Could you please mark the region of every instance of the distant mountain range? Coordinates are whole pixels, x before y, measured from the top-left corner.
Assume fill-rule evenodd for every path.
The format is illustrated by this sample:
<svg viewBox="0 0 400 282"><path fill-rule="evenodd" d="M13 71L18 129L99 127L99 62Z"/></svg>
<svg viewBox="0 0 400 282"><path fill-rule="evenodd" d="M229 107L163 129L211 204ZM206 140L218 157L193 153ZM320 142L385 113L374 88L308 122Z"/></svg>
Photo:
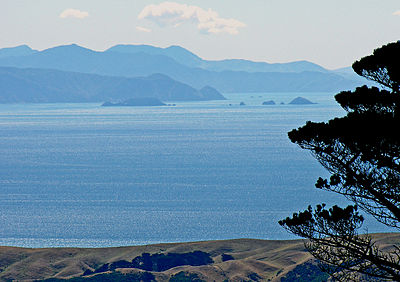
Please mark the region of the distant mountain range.
<svg viewBox="0 0 400 282"><path fill-rule="evenodd" d="M48 94L49 88L58 93L65 93L51 96L55 97L76 100L82 95L82 100L108 98L118 99L122 95L116 92L126 93L127 89L123 89L122 83L127 87L133 87L132 94L141 87L138 83L144 81L146 76L154 78L153 74L162 74L164 81L173 82L177 85L198 89L205 87L211 87L225 93L234 92L332 92L351 89L366 82L347 71L329 71L318 65L305 61L280 64L273 64L243 60L206 61L180 46L173 46L166 48L161 48L145 45L117 45L103 52L95 51L72 44L73 45L60 46L40 51L33 50L25 45L12 48L0 49L0 67L30 68L28 72L18 72L17 78L25 83L19 84L22 92L22 86L32 82L33 73L42 74L46 72L57 74L57 84L42 79L34 85L32 89L39 88ZM89 77L87 74L104 76L109 77L104 81L111 81L110 77L114 77L113 81L118 84L108 86L101 84L104 89L91 92L85 88L98 85L97 82L87 82L90 80L97 81L96 76ZM170 100L182 100L177 90L167 92ZM153 96L165 101L155 89L156 95L146 87L147 91L141 95ZM197 93L189 99L186 94L184 100L209 99ZM3 82L10 78L10 74L5 72L3 68L0 79ZM86 81L87 87L82 86L80 81ZM105 95L106 90L113 94ZM216 92L213 88L212 92L217 96ZM2 93L2 99L7 101ZM69 78L77 78L73 81ZM56 70L64 72L54 72ZM60 78L65 75L65 79ZM5 86L0 86L4 90ZM69 92L74 89L74 93Z"/></svg>
<svg viewBox="0 0 400 282"><path fill-rule="evenodd" d="M31 49L29 46L25 45L21 45L16 47L6 48L0 49L0 58L10 57L15 56L24 56L33 54L38 52L38 51Z"/></svg>
<svg viewBox="0 0 400 282"><path fill-rule="evenodd" d="M33 103L70 102L89 102L120 101L133 98L151 97L156 98L162 101L187 101L220 100L225 98L219 92L210 87L205 87L200 90L197 90L185 84L175 81L164 75L160 74L156 74L146 77L138 77L134 78L102 76L98 75L68 72L48 69L24 69L5 67L0 67L0 103Z"/></svg>
<svg viewBox="0 0 400 282"><path fill-rule="evenodd" d="M194 68L199 68L212 71L234 71L257 72L294 72L313 71L326 72L327 70L316 64L305 61L301 61L286 63L276 63L272 64L264 62L256 62L240 59L234 59L214 61L204 60L191 52L179 46L171 46L166 48L162 48L146 45L117 45L110 48L105 52L115 52L129 54L140 53L144 53L152 55L161 55L169 57L173 59L177 62L183 65Z"/></svg>

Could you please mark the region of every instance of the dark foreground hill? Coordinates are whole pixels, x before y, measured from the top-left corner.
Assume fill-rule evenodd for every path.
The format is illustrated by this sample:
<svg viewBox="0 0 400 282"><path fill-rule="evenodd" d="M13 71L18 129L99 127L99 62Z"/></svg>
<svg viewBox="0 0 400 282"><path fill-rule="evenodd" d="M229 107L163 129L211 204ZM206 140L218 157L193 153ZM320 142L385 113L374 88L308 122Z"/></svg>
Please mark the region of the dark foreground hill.
<svg viewBox="0 0 400 282"><path fill-rule="evenodd" d="M60 281L67 279L71 281L198 281L297 281L301 278L305 281L326 281L327 275L321 272L316 266L309 253L304 250L304 246L301 240L274 241L270 240L238 239L233 240L167 244L160 244L143 246L93 249L71 248L30 249L10 247L0 247L0 280L7 281L15 280L19 281L24 280L31 281L35 280ZM400 234L375 234L374 237L384 249L389 249L400 243Z"/></svg>
<svg viewBox="0 0 400 282"><path fill-rule="evenodd" d="M146 77L139 77L133 78L104 76L89 74L69 72L45 69L24 69L4 67L0 67L0 103L33 103L70 102L93 102L118 101L136 98L152 97L164 101L191 101L214 100L225 99L222 95L213 88L207 87L197 90L183 83L178 82L164 75L156 74Z"/></svg>
<svg viewBox="0 0 400 282"><path fill-rule="evenodd" d="M0 66L24 68L31 68L54 69L63 71L87 73L109 76L116 76L131 77L146 76L158 73L166 75L173 79L189 85L195 88L201 88L209 85L222 92L326 92L350 89L365 83L350 76L343 76L337 73L326 70L319 66L308 62L296 62L284 64L271 64L241 60L207 61L180 47L174 47L163 49L150 46L116 46L104 52L94 51L74 44L65 46L60 46L29 54L18 56L0 57Z"/></svg>

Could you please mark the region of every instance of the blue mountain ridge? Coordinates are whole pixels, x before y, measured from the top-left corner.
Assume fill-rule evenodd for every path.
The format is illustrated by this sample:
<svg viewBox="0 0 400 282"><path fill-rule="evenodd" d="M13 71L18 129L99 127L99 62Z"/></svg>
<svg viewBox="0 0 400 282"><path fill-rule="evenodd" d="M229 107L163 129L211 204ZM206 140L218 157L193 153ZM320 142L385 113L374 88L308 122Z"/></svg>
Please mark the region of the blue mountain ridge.
<svg viewBox="0 0 400 282"><path fill-rule="evenodd" d="M172 46L165 48L161 48L148 45L116 45L106 50L106 52L133 53L139 53L141 52L154 55L162 55L170 57L179 63L191 67L195 67L213 71L235 71L258 72L292 72L315 71L326 72L329 71L316 64L306 61L299 61L287 63L274 63L272 64L264 62L257 62L241 59L230 59L214 61L208 60L204 60L186 49L179 46Z"/></svg>
<svg viewBox="0 0 400 282"><path fill-rule="evenodd" d="M90 102L121 101L134 98L146 98L150 97L158 99L162 101L189 101L220 100L225 99L219 92L212 88L208 87L198 90L193 88L188 85L178 82L162 74L156 74L146 77L137 77L133 78L104 76L99 75L69 72L47 69L16 68L8 67L0 67L0 103L40 103L63 102Z"/></svg>
<svg viewBox="0 0 400 282"><path fill-rule="evenodd" d="M0 49L0 58L3 58L17 56L24 56L33 54L37 52L39 52L38 51L31 49L29 46L25 45L21 45L19 46L6 48Z"/></svg>
<svg viewBox="0 0 400 282"><path fill-rule="evenodd" d="M103 52L95 51L73 44L51 48L25 56L16 56L0 58L0 66L23 68L38 68L112 76L127 77L142 77L157 73L166 75L173 79L199 89L206 86L210 86L222 92L297 92L301 91L316 92L328 92L351 89L364 83L360 80L351 78L326 70L319 66L308 62L296 62L285 64L274 64L260 63L242 60L207 61L203 60L189 51L179 46L173 46L166 48L161 48L145 45L117 45ZM260 68L272 67L282 71L256 71ZM215 71L206 69L208 64L210 68L226 69L232 66L233 70L221 70ZM241 71L237 69L250 69L251 71Z"/></svg>

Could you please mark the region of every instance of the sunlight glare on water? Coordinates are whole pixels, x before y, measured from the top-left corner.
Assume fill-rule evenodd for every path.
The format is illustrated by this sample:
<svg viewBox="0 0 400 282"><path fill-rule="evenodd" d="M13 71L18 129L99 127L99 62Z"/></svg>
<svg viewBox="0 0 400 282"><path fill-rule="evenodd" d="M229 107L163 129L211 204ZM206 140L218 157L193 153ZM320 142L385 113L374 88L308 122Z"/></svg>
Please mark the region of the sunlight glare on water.
<svg viewBox="0 0 400 282"><path fill-rule="evenodd" d="M324 202L346 204L342 197L314 189L315 180L326 173L307 151L302 150L288 140L286 132L304 124L307 120L322 121L344 113L334 101L331 93L227 94L228 100L203 102L177 103L175 107L123 107L103 108L96 104L46 104L0 105L0 245L32 247L57 247L61 246L100 247L170 242L241 238L287 239L294 238L278 225L277 221L312 204ZM298 96L302 96L319 104L301 106L287 105L289 101ZM273 106L261 106L261 102L273 99L278 103ZM368 231L379 231L381 227L372 225ZM242 100L246 106L238 106Z"/></svg>

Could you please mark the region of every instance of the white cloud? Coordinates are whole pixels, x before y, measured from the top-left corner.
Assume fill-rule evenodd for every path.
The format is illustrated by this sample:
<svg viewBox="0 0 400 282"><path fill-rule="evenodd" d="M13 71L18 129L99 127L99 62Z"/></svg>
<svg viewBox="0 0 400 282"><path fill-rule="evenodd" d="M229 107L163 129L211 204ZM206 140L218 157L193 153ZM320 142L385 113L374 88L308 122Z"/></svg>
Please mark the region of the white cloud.
<svg viewBox="0 0 400 282"><path fill-rule="evenodd" d="M72 9L71 8L64 10L59 16L59 17L64 19L67 18L74 18L83 19L89 16L89 13L84 11L81 11L77 9Z"/></svg>
<svg viewBox="0 0 400 282"><path fill-rule="evenodd" d="M192 6L184 4L180 4L175 2L164 2L157 5L154 4L148 5L142 10L138 16L139 20L146 19L154 22L161 26L172 26L176 27L183 23L188 22L194 23L201 32L214 34L223 33L235 34L239 33L238 29L246 26L245 24L235 19L221 18L216 12L211 9L205 10L197 6Z"/></svg>
<svg viewBox="0 0 400 282"><path fill-rule="evenodd" d="M400 16L400 10L396 11L393 13L393 15Z"/></svg>
<svg viewBox="0 0 400 282"><path fill-rule="evenodd" d="M151 29L139 26L136 26L136 30L140 31L141 32L147 32L148 33L152 31Z"/></svg>

